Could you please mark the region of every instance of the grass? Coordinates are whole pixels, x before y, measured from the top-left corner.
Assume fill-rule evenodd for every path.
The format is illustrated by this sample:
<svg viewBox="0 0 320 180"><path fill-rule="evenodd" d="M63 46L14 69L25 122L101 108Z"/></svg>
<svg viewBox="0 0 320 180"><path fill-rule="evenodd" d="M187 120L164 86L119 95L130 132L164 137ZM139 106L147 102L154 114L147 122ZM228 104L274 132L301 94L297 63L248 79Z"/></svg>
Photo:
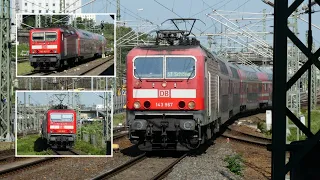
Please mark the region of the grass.
<svg viewBox="0 0 320 180"><path fill-rule="evenodd" d="M320 131L320 111L319 106L316 110L312 110L311 113L311 132L315 134L319 129ZM287 141L294 141L298 140L297 137L297 131L298 129L296 127L288 129L290 130L290 134L287 139L289 140ZM268 131L265 131L265 123L263 122L259 125L258 123L258 128L263 132L266 137L270 137L271 139L272 134L272 130ZM305 116L305 121L307 127L307 120L308 118L307 109L302 109L301 111L301 115ZM306 138L306 136L302 133L303 134L299 134L299 140L305 140ZM289 119L288 121L290 125L291 125L295 124Z"/></svg>
<svg viewBox="0 0 320 180"><path fill-rule="evenodd" d="M14 149L14 142L0 142L0 151Z"/></svg>
<svg viewBox="0 0 320 180"><path fill-rule="evenodd" d="M124 124L126 116L126 114L125 113L121 113L119 114L115 114L113 117L113 126L116 126L120 124L118 123L120 123Z"/></svg>
<svg viewBox="0 0 320 180"><path fill-rule="evenodd" d="M89 143L84 141L78 140L77 140L75 144L74 148L81 151L82 152L87 153L89 155L105 155L106 153L106 147L96 147Z"/></svg>
<svg viewBox="0 0 320 180"><path fill-rule="evenodd" d="M227 168L232 172L237 175L242 176L243 176L243 172L242 172L244 168L243 163L244 160L243 159L241 155L237 154L236 155L228 156L223 160L228 163L228 164Z"/></svg>
<svg viewBox="0 0 320 180"><path fill-rule="evenodd" d="M19 44L17 47L18 58L19 57L20 57L22 51L29 51L29 47L28 44ZM14 46L14 50L11 51L12 57L14 57L15 59L16 55L16 50Z"/></svg>
<svg viewBox="0 0 320 180"><path fill-rule="evenodd" d="M29 73L34 69L30 64L30 62L26 61L27 62L18 63L17 66L17 74L19 75L23 75L27 73Z"/></svg>
<svg viewBox="0 0 320 180"><path fill-rule="evenodd" d="M52 151L47 149L45 141L41 139L40 135L30 135L20 138L17 139L17 154L20 155L52 155Z"/></svg>

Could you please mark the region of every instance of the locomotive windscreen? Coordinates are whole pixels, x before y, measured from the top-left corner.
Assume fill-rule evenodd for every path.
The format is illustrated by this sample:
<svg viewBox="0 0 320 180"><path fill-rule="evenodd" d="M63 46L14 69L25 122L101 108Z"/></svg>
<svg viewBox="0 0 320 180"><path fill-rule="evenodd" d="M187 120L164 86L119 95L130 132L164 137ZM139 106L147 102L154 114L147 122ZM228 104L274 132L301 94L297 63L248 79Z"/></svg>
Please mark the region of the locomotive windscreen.
<svg viewBox="0 0 320 180"><path fill-rule="evenodd" d="M166 57L166 78L193 78L195 75L195 59L191 57Z"/></svg>
<svg viewBox="0 0 320 180"><path fill-rule="evenodd" d="M55 41L57 38L57 33L55 32L47 32L46 31L45 36L46 41Z"/></svg>
<svg viewBox="0 0 320 180"><path fill-rule="evenodd" d="M44 41L45 37L44 39L44 32L36 32L32 33L32 40L35 41Z"/></svg>
<svg viewBox="0 0 320 180"><path fill-rule="evenodd" d="M32 33L32 40L35 41L55 41L57 38L57 33L55 32L36 32Z"/></svg>
<svg viewBox="0 0 320 180"><path fill-rule="evenodd" d="M50 115L50 117L51 121L56 122L72 122L74 118L73 115L74 114L64 114L58 113L54 113Z"/></svg>
<svg viewBox="0 0 320 180"><path fill-rule="evenodd" d="M139 57L134 60L134 68L135 66L134 72L134 76L137 78L163 78L163 57Z"/></svg>

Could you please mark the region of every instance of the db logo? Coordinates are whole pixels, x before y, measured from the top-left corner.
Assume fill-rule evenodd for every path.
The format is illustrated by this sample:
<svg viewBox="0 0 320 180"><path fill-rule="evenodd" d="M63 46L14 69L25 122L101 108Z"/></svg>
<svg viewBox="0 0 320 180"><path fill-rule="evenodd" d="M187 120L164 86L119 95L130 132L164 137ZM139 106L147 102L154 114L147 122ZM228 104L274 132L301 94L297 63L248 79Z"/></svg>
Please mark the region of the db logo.
<svg viewBox="0 0 320 180"><path fill-rule="evenodd" d="M169 90L159 90L159 97L170 97L170 93Z"/></svg>

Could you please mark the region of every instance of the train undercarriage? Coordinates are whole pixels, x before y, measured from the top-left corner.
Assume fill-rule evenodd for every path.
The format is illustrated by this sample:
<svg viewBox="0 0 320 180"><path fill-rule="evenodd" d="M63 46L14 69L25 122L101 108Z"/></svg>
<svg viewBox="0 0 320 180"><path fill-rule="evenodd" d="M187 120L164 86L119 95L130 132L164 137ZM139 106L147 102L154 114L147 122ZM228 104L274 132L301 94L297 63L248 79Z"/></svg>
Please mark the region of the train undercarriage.
<svg viewBox="0 0 320 180"><path fill-rule="evenodd" d="M75 136L77 135L71 134L49 134L47 138L47 143L49 144L51 148L60 149L68 149L73 147L75 142Z"/></svg>
<svg viewBox="0 0 320 180"><path fill-rule="evenodd" d="M210 133L209 137L211 137L213 131L207 131L208 127L211 129L210 123L209 125L202 126L201 123L204 116L201 111L188 112L174 111L168 111L164 112L138 111L140 112L132 111L128 111L127 114L128 119L130 128L129 137L131 142L138 145L139 149L145 151L164 150L185 151L189 151L193 149L197 149L200 145L204 143L206 138L208 137L207 133Z"/></svg>

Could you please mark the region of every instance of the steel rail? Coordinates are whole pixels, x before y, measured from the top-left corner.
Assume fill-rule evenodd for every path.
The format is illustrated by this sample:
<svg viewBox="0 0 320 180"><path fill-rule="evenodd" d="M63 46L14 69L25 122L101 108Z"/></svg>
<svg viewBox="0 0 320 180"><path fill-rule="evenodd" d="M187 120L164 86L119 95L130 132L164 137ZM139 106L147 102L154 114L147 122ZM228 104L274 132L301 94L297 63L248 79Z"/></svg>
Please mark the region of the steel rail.
<svg viewBox="0 0 320 180"><path fill-rule="evenodd" d="M177 164L188 155L186 152L185 154L181 156L181 157L177 159L173 162L160 172L150 179L152 180L156 180L165 178L171 171L176 164Z"/></svg>
<svg viewBox="0 0 320 180"><path fill-rule="evenodd" d="M107 179L114 176L114 175L118 174L122 172L130 167L131 167L139 162L140 162L145 159L146 159L146 154L144 154L146 153L142 154L131 160L115 168L101 174L93 178L92 180L94 180Z"/></svg>
<svg viewBox="0 0 320 180"><path fill-rule="evenodd" d="M54 157L47 157L49 158L45 158L37 160L27 163L20 165L10 168L0 171L0 175L2 175L14 172L18 170L20 170L36 165L46 162L50 160L57 159Z"/></svg>

